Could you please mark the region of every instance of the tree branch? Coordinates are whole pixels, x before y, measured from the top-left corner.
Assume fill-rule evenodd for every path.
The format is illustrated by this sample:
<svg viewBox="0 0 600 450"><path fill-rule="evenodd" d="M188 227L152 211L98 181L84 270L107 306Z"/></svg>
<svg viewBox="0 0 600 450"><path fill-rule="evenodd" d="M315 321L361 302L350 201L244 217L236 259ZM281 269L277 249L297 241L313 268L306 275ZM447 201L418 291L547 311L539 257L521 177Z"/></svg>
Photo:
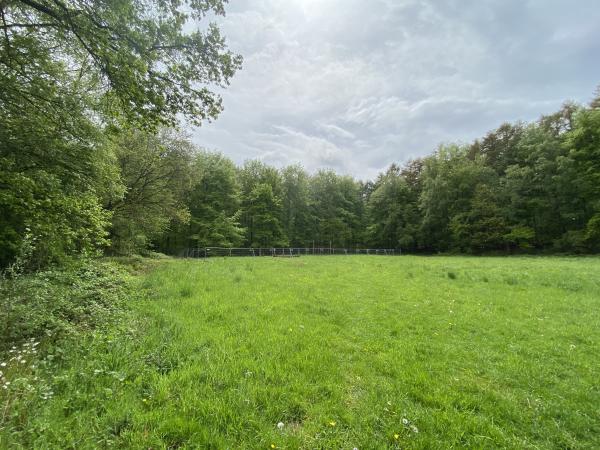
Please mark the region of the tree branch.
<svg viewBox="0 0 600 450"><path fill-rule="evenodd" d="M55 28L60 26L60 24L56 23L30 23L32 24L24 23L16 23L6 24L6 23L3 18L3 25L0 25L0 29L2 29L6 30L10 28L40 28L55 27Z"/></svg>

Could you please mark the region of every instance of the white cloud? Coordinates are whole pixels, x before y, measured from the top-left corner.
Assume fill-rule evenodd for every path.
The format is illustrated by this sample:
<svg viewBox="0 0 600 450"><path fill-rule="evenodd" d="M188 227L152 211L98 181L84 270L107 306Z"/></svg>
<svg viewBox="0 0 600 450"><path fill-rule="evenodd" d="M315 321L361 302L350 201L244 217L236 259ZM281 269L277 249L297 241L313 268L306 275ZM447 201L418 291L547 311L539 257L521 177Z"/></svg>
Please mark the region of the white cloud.
<svg viewBox="0 0 600 450"><path fill-rule="evenodd" d="M586 101L600 79L600 7L594 0L541 2L513 0L462 1L406 0L286 0L241 0L229 3L228 16L220 22L231 48L244 56L245 64L223 96L225 111L217 121L194 131L194 141L205 147L219 149L239 163L255 157L279 166L299 162L310 170L327 167L362 178L371 177L391 163L430 153L440 142L473 140L504 121L531 120L558 108L564 99Z"/></svg>

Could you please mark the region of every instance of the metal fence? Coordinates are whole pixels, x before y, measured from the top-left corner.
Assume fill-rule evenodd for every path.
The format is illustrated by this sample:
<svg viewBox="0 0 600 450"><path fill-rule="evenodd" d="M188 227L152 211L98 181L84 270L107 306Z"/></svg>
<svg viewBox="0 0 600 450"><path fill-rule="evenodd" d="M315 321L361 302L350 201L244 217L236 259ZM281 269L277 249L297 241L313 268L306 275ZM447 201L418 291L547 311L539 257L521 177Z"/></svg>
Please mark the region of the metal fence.
<svg viewBox="0 0 600 450"><path fill-rule="evenodd" d="M198 248L189 248L184 251L183 256L193 258L222 257L234 256L257 257L263 256L280 257L294 257L304 255L376 255L394 256L402 254L400 249L358 249L336 248L234 248L212 247L202 247Z"/></svg>

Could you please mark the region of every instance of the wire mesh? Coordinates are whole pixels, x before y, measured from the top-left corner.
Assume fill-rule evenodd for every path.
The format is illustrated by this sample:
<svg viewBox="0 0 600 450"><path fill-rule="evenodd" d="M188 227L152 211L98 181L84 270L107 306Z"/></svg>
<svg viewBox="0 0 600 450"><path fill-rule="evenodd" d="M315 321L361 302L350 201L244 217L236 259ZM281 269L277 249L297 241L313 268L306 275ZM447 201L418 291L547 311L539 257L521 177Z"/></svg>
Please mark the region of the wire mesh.
<svg viewBox="0 0 600 450"><path fill-rule="evenodd" d="M197 248L188 248L183 253L183 257L196 258L221 257L261 257L265 256L276 257L297 257L303 255L314 255L318 256L337 255L371 255L394 256L402 254L400 249L364 249L317 247L309 247L305 248L299 247L284 247L278 248L274 247L268 248L252 248L206 247L199 247Z"/></svg>

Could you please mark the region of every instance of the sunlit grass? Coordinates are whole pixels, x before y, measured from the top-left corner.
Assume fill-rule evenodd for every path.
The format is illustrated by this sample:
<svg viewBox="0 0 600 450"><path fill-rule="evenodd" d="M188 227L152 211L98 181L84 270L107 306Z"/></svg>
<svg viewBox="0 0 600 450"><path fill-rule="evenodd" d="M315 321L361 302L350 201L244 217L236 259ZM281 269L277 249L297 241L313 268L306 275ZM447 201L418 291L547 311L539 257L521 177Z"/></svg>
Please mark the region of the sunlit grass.
<svg viewBox="0 0 600 450"><path fill-rule="evenodd" d="M147 296L135 305L130 324L111 335L69 349L52 385L52 399L31 398L28 409L9 422L0 435L4 446L93 448L110 446L138 448L440 448L598 448L600 444L600 307L600 259L341 256L288 258L244 258L166 261L138 279Z"/></svg>

